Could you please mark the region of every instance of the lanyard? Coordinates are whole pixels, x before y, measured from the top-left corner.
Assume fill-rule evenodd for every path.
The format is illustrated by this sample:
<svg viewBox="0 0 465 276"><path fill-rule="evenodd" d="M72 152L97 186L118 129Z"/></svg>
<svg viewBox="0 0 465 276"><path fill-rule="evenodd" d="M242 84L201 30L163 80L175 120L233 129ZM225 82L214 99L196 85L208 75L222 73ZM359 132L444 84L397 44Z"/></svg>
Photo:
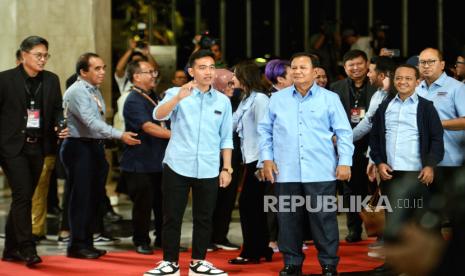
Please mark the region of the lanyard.
<svg viewBox="0 0 465 276"><path fill-rule="evenodd" d="M103 107L101 102L93 92L90 92L93 100L97 103L98 108L99 112L102 116L104 115L103 111Z"/></svg>
<svg viewBox="0 0 465 276"><path fill-rule="evenodd" d="M140 89L134 86L132 88L133 92L134 91L141 95L149 101L156 107L157 105L153 99L151 98L145 93Z"/></svg>

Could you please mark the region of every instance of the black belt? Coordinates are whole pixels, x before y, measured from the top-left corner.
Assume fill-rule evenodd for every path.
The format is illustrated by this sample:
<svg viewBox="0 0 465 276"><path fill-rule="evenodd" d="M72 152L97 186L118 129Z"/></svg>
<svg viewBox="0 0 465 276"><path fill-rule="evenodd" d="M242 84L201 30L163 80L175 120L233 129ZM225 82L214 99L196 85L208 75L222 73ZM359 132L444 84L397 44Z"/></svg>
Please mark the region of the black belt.
<svg viewBox="0 0 465 276"><path fill-rule="evenodd" d="M105 139L101 139L89 138L81 137L77 138L71 137L68 139L74 139L78 140L82 142L92 143L103 144L105 143Z"/></svg>
<svg viewBox="0 0 465 276"><path fill-rule="evenodd" d="M39 142L40 140L40 138L36 137L26 137L26 140L24 140L28 143L34 144Z"/></svg>

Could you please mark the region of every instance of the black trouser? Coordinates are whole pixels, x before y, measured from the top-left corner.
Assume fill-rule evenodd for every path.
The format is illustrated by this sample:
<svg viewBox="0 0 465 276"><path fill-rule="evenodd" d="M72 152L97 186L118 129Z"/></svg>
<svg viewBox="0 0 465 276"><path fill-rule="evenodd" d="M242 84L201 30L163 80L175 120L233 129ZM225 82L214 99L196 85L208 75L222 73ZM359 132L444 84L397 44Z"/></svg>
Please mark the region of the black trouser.
<svg viewBox="0 0 465 276"><path fill-rule="evenodd" d="M266 214L267 224L269 236L269 240L275 242L278 240L278 227L277 214L274 212L267 212ZM273 183L267 182L268 184L265 189L265 195L268 196L274 196L275 194L275 184Z"/></svg>
<svg viewBox="0 0 465 276"><path fill-rule="evenodd" d="M192 259L197 259L201 260L205 259L207 249L211 236L213 210L216 203L217 193L219 184L218 177L201 179L182 176L173 171L166 163L164 166L162 181L163 205L163 235L162 244L165 261L177 262L179 258L179 248L181 231L183 216L188 200L189 192L192 187L193 236L192 241Z"/></svg>
<svg viewBox="0 0 465 276"><path fill-rule="evenodd" d="M408 221L419 222L430 201L430 197L431 193L429 188L418 180L419 171L395 171L391 173L393 179L381 182L381 186L382 194L387 196L393 212L386 210L385 214L386 224L384 234L384 239L388 242L398 238L399 232Z"/></svg>
<svg viewBox="0 0 465 276"><path fill-rule="evenodd" d="M244 258L259 258L266 255L269 250L268 244L269 240L267 225L266 215L264 211L264 198L267 182L262 182L258 180L254 174L256 170L257 161L245 165L245 177L241 193L239 199L239 205L240 219L243 238L243 246L240 256Z"/></svg>
<svg viewBox="0 0 465 276"><path fill-rule="evenodd" d="M310 228L315 245L318 251L318 258L321 265L332 265L337 266L339 259L337 252L339 244L339 235L336 210L329 212L324 210L318 211L307 212L304 207L299 207L293 212L278 212L279 236L278 241L279 249L283 254L285 264L302 265L305 257L302 251L302 241L304 236L303 229L303 222L306 214L309 220ZM276 190L277 196L310 196L311 209L317 209L317 204L318 196L334 196L336 191L336 181L329 181L327 182L297 183L277 183Z"/></svg>
<svg viewBox="0 0 465 276"><path fill-rule="evenodd" d="M155 216L155 234L157 240L161 241L162 233L162 223L163 219L162 214L162 203L161 184L162 172L146 173L127 172L123 171L122 176L123 177L128 189L128 193L133 203L132 215L133 235L133 241L136 246L146 244L146 245L150 244L150 238L149 236L152 208Z"/></svg>
<svg viewBox="0 0 465 276"><path fill-rule="evenodd" d="M99 203L103 198L105 189L104 188L108 172L109 166L105 158L104 146L102 140L92 140L88 139L84 140L75 138L67 138L64 142L61 151L62 159L66 169L68 185L70 189L69 208L69 224L71 232L71 237L67 250L93 247L93 230L96 219L96 210L98 209Z"/></svg>
<svg viewBox="0 0 465 276"><path fill-rule="evenodd" d="M219 188L218 195L212 221L212 234L211 243L223 243L227 241L227 237L231 220L232 213L235 205L238 188L243 176L241 163L242 158L240 146L240 139L235 132L233 136L234 148L232 154L232 167L234 171L230 185L225 188Z"/></svg>
<svg viewBox="0 0 465 276"><path fill-rule="evenodd" d="M366 174L366 170L368 163L368 159L365 155L365 148L362 143L356 142L355 145L355 149L353 157L351 172L351 180L343 183L344 187L344 205L348 207L349 202L349 196L360 196L364 198L369 194L369 190L370 184L374 185L376 184L370 182ZM362 232L362 225L363 221L360 217L359 212L346 212L347 220L347 225L349 232L353 232L360 235Z"/></svg>
<svg viewBox="0 0 465 276"><path fill-rule="evenodd" d="M7 178L12 191L12 200L5 228L5 252L16 249L23 250L35 250L35 246L32 240L32 222L31 218L32 198L42 170L44 158L40 143L25 143L23 148L19 155L11 158L7 158L3 159L1 164Z"/></svg>

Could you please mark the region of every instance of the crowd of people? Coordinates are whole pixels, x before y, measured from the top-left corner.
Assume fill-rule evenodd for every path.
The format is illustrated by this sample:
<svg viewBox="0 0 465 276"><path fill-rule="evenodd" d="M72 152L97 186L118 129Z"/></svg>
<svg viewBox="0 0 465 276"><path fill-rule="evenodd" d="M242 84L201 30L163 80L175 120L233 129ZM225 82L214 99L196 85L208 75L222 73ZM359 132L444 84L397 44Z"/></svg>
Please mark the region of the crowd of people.
<svg viewBox="0 0 465 276"><path fill-rule="evenodd" d="M385 212L385 229L369 247L369 254L387 260L376 272L392 271L440 275L458 264L454 256L462 242L464 209L457 197L464 194L463 177L465 131L465 54L457 57L455 77L446 75L443 54L438 49L426 48L416 57L400 63L382 48L378 56L359 49L350 49L341 57L346 79L332 80L333 73L327 69L328 60L316 53L300 52L293 54L289 60L272 59L262 68L252 60L243 60L229 69L222 58L218 42L202 43L191 55L185 68L176 70L172 78L173 87L165 91L156 91L159 67L147 48L139 50L133 40L118 62L114 76L120 92L113 126L106 122L106 105L99 88L107 73L105 62L97 53L86 52L78 57L74 75L62 97L58 76L44 69L49 57L47 39L32 35L21 42L17 55L18 66L0 73L0 163L12 190L12 201L5 230L4 261L21 261L31 268L42 261L37 254L35 237L45 235L45 220L49 173L56 162L63 163L66 177L61 241L67 244L67 257L96 260L108 252L95 247L97 238L114 241L113 237L104 235L103 218L110 205L105 190L109 167L105 154L105 142L112 139L121 141L119 189L128 194L132 202L132 240L137 254L152 254L155 247L163 251L162 261L143 275L180 275L179 259L181 230L184 212L191 192L193 217L192 250L189 275L228 275L207 260L207 252L218 250L240 250L238 256L228 261L232 265L256 264L272 261L275 252L283 254L281 276L302 275L305 241L313 240L323 275L337 275L339 239L337 210L310 211L301 205L291 211L265 212L265 197L289 198L304 197L314 209L320 198L343 195L343 204L350 207L355 196L366 197L379 190L387 197L392 208ZM357 210L346 211L348 234L344 239L349 244L363 240L363 221ZM241 246L231 243L227 237L239 187L242 187L238 201L243 242ZM419 261L406 266L405 246L413 250L436 250L427 267ZM444 225L452 229L454 245L446 243L440 234ZM417 248L406 241L413 237L435 241ZM395 204L404 200L412 202L421 201L423 205L407 208ZM155 218L153 247L150 235L152 212Z"/></svg>

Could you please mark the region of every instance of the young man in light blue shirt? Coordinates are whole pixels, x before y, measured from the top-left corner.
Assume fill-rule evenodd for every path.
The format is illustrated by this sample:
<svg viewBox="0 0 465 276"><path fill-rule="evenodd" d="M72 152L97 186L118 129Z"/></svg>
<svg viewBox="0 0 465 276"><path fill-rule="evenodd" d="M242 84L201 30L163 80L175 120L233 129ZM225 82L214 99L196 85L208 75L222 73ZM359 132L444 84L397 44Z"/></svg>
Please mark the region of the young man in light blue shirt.
<svg viewBox="0 0 465 276"><path fill-rule="evenodd" d="M294 85L274 93L270 100L268 111L258 126L260 153L260 158L264 163L264 172L266 179L272 182L276 182L276 194L280 197L293 197L310 196L310 204L314 208L318 199L324 196L336 196L336 179L343 181L350 179L351 175L352 155L354 150L352 132L345 110L336 94L318 86L315 82L315 72L314 67L318 62L315 56L305 53L297 53L291 59L291 71L294 81ZM309 217L311 230L318 252L318 257L324 276L337 275L336 269L339 259L337 255L339 236L336 212L327 210L305 212ZM301 211L291 212L278 212L279 236L278 241L280 250L283 254L285 267L280 272L281 276L295 275L300 276L302 272L302 264L305 257L302 251L302 243L303 233ZM332 140L333 134L337 137L337 155Z"/></svg>
<svg viewBox="0 0 465 276"><path fill-rule="evenodd" d="M212 228L211 221L216 202L218 187L227 187L232 179L231 157L233 145L232 138L232 110L230 100L223 94L212 88L215 71L215 62L212 52L205 50L200 50L190 55L188 72L194 79L183 86L173 88L168 90L165 97L154 110L153 117L157 120L171 120L171 137L165 153L162 185L163 197L163 238L162 245L164 254L162 262L156 267L148 271L143 275L181 275L178 262L179 256L179 246L183 216L188 200L189 192L192 187L193 207L193 222L194 226L192 252L189 275L217 275L224 276L228 274L205 260L208 245L210 241ZM220 161L220 151L223 159L223 167L218 177Z"/></svg>

